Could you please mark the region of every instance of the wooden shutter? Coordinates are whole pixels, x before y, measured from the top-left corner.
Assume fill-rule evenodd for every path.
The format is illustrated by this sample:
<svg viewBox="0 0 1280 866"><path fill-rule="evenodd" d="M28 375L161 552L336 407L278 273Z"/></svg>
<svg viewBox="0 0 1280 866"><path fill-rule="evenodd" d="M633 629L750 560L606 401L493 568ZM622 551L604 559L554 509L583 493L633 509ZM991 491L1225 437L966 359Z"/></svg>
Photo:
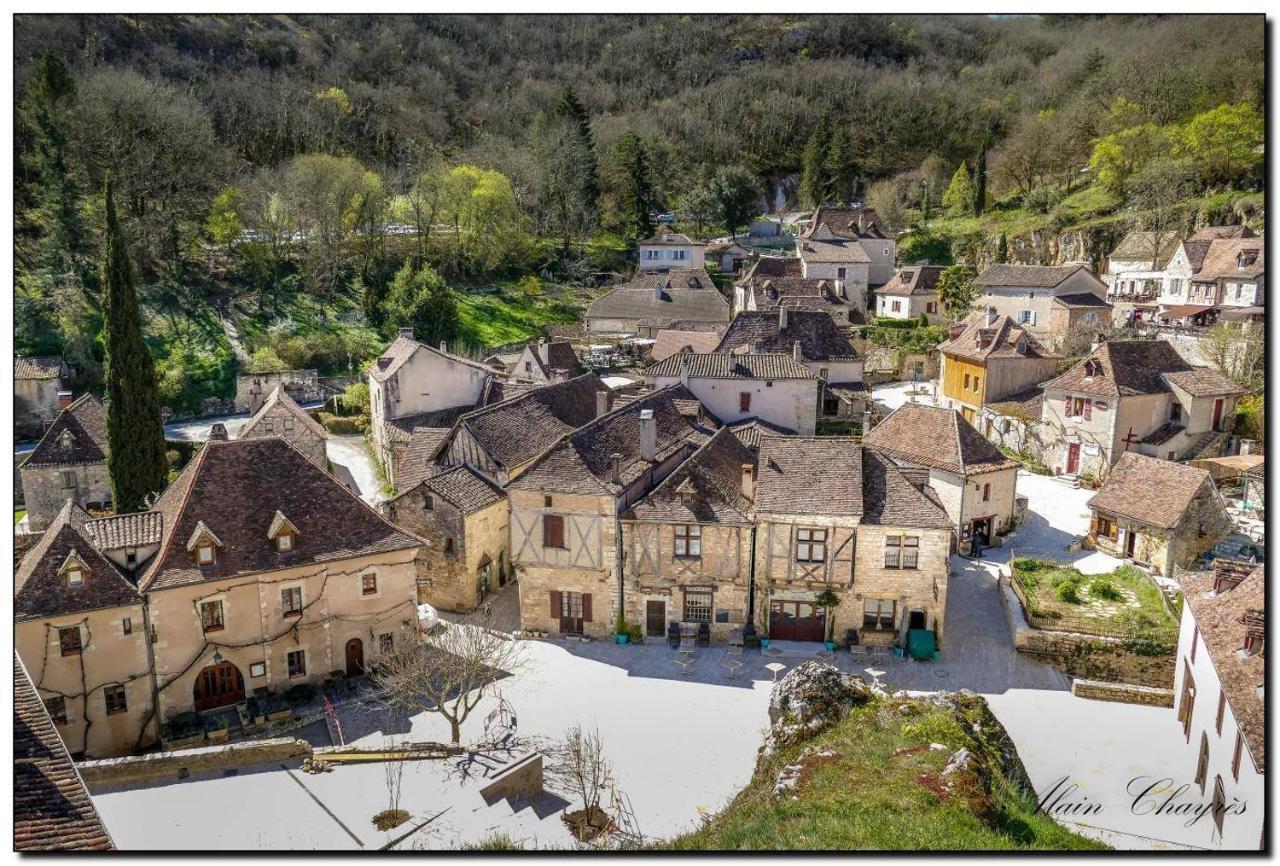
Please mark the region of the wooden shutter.
<svg viewBox="0 0 1280 866"><path fill-rule="evenodd" d="M563 517L558 515L543 515L543 547L564 548L564 524Z"/></svg>
<svg viewBox="0 0 1280 866"><path fill-rule="evenodd" d="M1092 400L1087 398L1084 402L1083 414L1084 420L1089 421L1091 418Z"/></svg>
<svg viewBox="0 0 1280 866"><path fill-rule="evenodd" d="M590 593L582 593L582 616L584 622L592 622L592 597Z"/></svg>
<svg viewBox="0 0 1280 866"><path fill-rule="evenodd" d="M750 411L751 401L751 396L750 392L740 392L740 411L745 412Z"/></svg>
<svg viewBox="0 0 1280 866"><path fill-rule="evenodd" d="M1095 512L1092 517L1091 524L1091 534L1097 535L1100 527L1100 522L1098 514Z"/></svg>
<svg viewBox="0 0 1280 866"><path fill-rule="evenodd" d="M561 592L553 590L549 592L550 598L550 615L553 620L557 620L560 618L562 609Z"/></svg>
<svg viewBox="0 0 1280 866"><path fill-rule="evenodd" d="M1064 415L1070 418L1071 412L1072 399L1069 395L1065 397L1064 408Z"/></svg>

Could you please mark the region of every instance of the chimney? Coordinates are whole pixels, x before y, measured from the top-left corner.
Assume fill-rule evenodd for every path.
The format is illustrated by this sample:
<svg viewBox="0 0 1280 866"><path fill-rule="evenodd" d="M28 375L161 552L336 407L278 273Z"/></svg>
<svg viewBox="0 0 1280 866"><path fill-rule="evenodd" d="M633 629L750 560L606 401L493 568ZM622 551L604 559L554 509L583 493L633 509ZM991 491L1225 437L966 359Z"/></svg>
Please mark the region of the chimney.
<svg viewBox="0 0 1280 866"><path fill-rule="evenodd" d="M664 291L664 287L660 281L655 283L654 288L654 295L656 300L662 300Z"/></svg>
<svg viewBox="0 0 1280 866"><path fill-rule="evenodd" d="M606 414L610 411L610 399L611 395L608 390L596 391L596 418L600 417Z"/></svg>
<svg viewBox="0 0 1280 866"><path fill-rule="evenodd" d="M988 328L994 325L997 317L997 312L995 308L990 306L986 308L986 324Z"/></svg>
<svg viewBox="0 0 1280 866"><path fill-rule="evenodd" d="M953 339L959 336L964 331L965 327L964 323L960 321L952 321L948 327L948 338Z"/></svg>
<svg viewBox="0 0 1280 866"><path fill-rule="evenodd" d="M447 341L441 341L439 345L439 349L441 353L448 354L448 346Z"/></svg>
<svg viewBox="0 0 1280 866"><path fill-rule="evenodd" d="M556 368L551 371L551 377L552 383L557 384L566 382L569 378L569 371L562 368Z"/></svg>
<svg viewBox="0 0 1280 866"><path fill-rule="evenodd" d="M865 212L860 212L858 216L858 232L860 235L865 233L866 227L866 221Z"/></svg>
<svg viewBox="0 0 1280 866"><path fill-rule="evenodd" d="M401 337L412 340L414 335L414 332L412 328L399 328L398 331L398 336Z"/></svg>
<svg viewBox="0 0 1280 866"><path fill-rule="evenodd" d="M801 341L796 340L793 344L793 350L792 355L794 360L799 363L803 361L803 354Z"/></svg>
<svg viewBox="0 0 1280 866"><path fill-rule="evenodd" d="M639 441L641 458L647 462L653 462L656 458L656 424L653 409L642 409L640 413L640 432Z"/></svg>
<svg viewBox="0 0 1280 866"><path fill-rule="evenodd" d="M209 436L209 441L218 441L225 442L229 440L228 433L224 423L216 422L211 425Z"/></svg>
<svg viewBox="0 0 1280 866"><path fill-rule="evenodd" d="M741 491L743 496L749 500L754 501L755 483L755 468L753 464L747 463L741 464Z"/></svg>
<svg viewBox="0 0 1280 866"><path fill-rule="evenodd" d="M779 308L778 322L779 320L779 330L782 331L788 327L788 312L786 306L781 304L780 303Z"/></svg>
<svg viewBox="0 0 1280 866"><path fill-rule="evenodd" d="M621 473L621 460L622 454L615 452L609 456L610 473L611 479L614 484L622 484Z"/></svg>
<svg viewBox="0 0 1280 866"><path fill-rule="evenodd" d="M690 371L689 361L686 354L682 352L680 363L680 374L681 384L687 388L689 383Z"/></svg>
<svg viewBox="0 0 1280 866"><path fill-rule="evenodd" d="M843 299L847 299L845 287L845 280L841 279L835 279L834 282L836 296Z"/></svg>
<svg viewBox="0 0 1280 866"><path fill-rule="evenodd" d="M538 356L544 365L549 364L549 344L545 342L539 342L536 347L536 349Z"/></svg>
<svg viewBox="0 0 1280 866"><path fill-rule="evenodd" d="M1091 345L1091 352L1096 352L1104 342L1103 335L1099 332L1095 332Z"/></svg>
<svg viewBox="0 0 1280 866"><path fill-rule="evenodd" d="M72 392L69 390L61 390L57 392L57 402L59 410L64 410L68 408L73 401L72 396Z"/></svg>

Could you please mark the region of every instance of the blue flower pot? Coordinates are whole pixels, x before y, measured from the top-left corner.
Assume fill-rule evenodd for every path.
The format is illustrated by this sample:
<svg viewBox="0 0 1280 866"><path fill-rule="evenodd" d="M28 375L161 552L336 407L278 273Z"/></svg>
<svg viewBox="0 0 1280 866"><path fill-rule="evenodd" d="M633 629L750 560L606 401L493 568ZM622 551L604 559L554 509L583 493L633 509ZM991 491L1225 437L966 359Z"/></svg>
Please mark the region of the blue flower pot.
<svg viewBox="0 0 1280 866"><path fill-rule="evenodd" d="M623 634L616 634L616 643L619 645L625 645L629 643L629 635Z"/></svg>
<svg viewBox="0 0 1280 866"><path fill-rule="evenodd" d="M766 638L760 638L760 645L762 649L767 649L770 643L770 639Z"/></svg>

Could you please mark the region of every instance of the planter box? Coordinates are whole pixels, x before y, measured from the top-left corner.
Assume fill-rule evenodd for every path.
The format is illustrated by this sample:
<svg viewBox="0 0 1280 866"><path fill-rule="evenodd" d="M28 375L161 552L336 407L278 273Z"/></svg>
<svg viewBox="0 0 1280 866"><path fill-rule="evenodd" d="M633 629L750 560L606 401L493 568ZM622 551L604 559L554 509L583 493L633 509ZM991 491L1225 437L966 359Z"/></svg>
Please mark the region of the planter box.
<svg viewBox="0 0 1280 866"><path fill-rule="evenodd" d="M212 744L218 744L227 742L229 738L229 728L224 727L208 731L207 736L208 742Z"/></svg>

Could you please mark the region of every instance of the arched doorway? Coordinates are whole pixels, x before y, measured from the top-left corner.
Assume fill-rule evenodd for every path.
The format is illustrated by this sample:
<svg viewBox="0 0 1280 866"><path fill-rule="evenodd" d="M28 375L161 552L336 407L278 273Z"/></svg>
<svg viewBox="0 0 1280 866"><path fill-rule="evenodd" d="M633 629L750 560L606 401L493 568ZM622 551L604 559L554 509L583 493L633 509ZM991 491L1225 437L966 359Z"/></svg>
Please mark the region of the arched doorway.
<svg viewBox="0 0 1280 866"><path fill-rule="evenodd" d="M230 661L223 662L205 667L197 675L193 689L194 705L197 712L237 703L245 698L245 689L243 676L236 666Z"/></svg>
<svg viewBox="0 0 1280 866"><path fill-rule="evenodd" d="M358 638L352 638L346 644L346 673L348 677L361 675L365 672L364 667L364 653L362 640Z"/></svg>

